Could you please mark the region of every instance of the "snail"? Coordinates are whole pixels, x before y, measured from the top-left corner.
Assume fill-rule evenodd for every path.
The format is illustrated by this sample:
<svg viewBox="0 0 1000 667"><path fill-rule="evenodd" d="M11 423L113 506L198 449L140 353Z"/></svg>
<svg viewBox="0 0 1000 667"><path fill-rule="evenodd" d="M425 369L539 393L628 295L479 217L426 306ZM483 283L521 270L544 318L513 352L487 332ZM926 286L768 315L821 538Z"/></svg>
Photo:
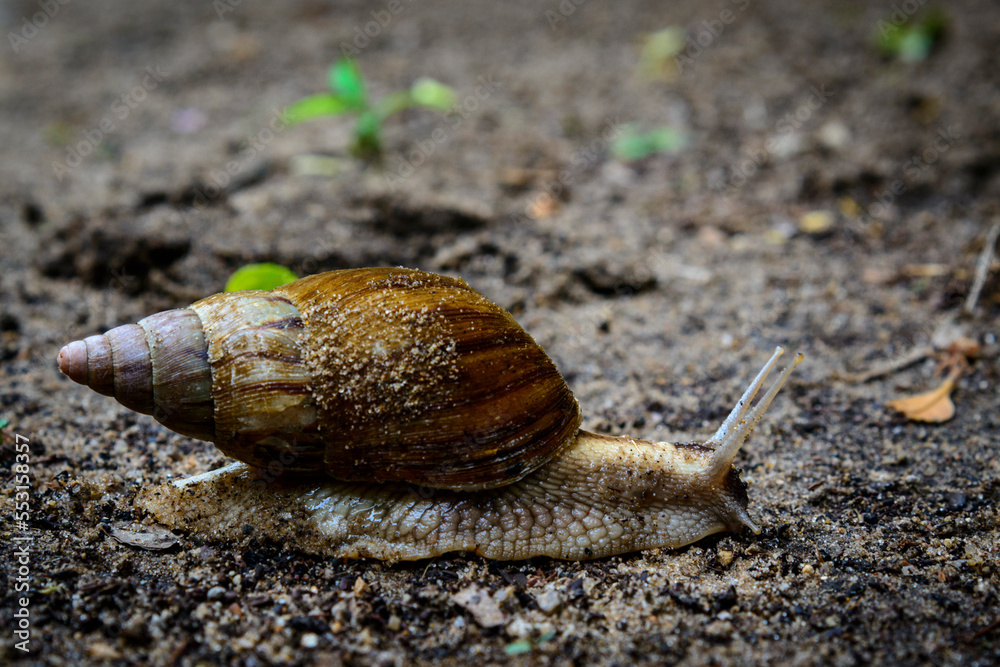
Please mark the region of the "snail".
<svg viewBox="0 0 1000 667"><path fill-rule="evenodd" d="M232 540L253 531L322 554L394 561L427 558L451 551L466 551L502 561L542 555L564 559L587 559L657 547L679 547L724 530L759 529L748 513L746 487L732 463L739 449L802 357L799 353L752 410L751 403L783 351L778 348L713 437L702 444L674 444L600 435L581 430L581 409L553 362L511 315L459 279L404 268L373 268L336 271L310 276L269 291L225 292L64 346L57 360L63 374L182 434L209 441L241 463L142 492L135 502L164 524Z"/></svg>

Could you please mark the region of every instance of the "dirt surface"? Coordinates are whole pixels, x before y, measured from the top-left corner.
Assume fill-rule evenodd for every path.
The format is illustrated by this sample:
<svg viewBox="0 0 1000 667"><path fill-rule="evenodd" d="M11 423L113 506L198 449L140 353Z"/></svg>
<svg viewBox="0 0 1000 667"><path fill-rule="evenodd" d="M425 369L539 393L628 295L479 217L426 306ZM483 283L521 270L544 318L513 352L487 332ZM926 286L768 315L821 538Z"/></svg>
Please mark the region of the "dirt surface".
<svg viewBox="0 0 1000 667"><path fill-rule="evenodd" d="M1000 660L998 321L1000 298L995 267L971 315L961 314L1000 194L1000 6L987 2L946 3L946 36L925 60L908 63L880 54L872 39L882 21L904 20L919 2L509 3L239 3L14 2L2 8L8 42L0 57L0 392L3 539L2 662L29 664L407 664L446 661L458 664L997 664ZM226 463L213 445L184 438L58 375L54 361L60 345L219 291L232 269L266 259L303 273L365 265L403 265L461 276L515 315L556 361L583 406L585 429L685 442L709 436L778 343L808 356L738 459L763 534L723 534L677 551L653 551L584 562L493 562L461 555L402 565L324 559L253 537L225 544L183 532L162 551L124 544L145 518L131 503L139 490ZM333 118L285 128L281 108L324 87L326 67L356 39L359 63L376 98L430 75L456 88L463 102L451 114L410 111L387 122L382 169L348 158L351 122ZM940 352L963 335L981 345L981 355L957 382L955 418L943 424L912 423L884 406L887 400L937 387ZM609 155L606 142L632 123L684 132L686 148L626 165ZM687 29L688 45L669 81L636 75L644 34L673 24ZM29 442L29 525L15 523L17 445ZM30 652L15 649L20 581L30 584ZM856 377L929 345L936 353L863 383ZM306 153L335 157L335 176L301 175Z"/></svg>

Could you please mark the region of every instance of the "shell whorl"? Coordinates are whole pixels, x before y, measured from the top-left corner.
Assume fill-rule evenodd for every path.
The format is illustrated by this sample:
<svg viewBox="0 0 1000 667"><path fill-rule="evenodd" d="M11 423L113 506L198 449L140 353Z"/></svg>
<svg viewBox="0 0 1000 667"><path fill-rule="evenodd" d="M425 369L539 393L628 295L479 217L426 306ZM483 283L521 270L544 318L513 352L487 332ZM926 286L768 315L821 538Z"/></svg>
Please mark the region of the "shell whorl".
<svg viewBox="0 0 1000 667"><path fill-rule="evenodd" d="M211 378L201 321L196 313L189 309L176 309L155 314L135 324L123 325L105 333L70 343L61 349L58 359L59 369L72 380L90 387L101 394L114 397L123 405L138 412L151 415L161 423L183 435L211 441L215 435Z"/></svg>
<svg viewBox="0 0 1000 667"><path fill-rule="evenodd" d="M425 486L465 490L493 488L514 482L541 466L572 442L581 422L580 407L552 361L512 316L461 280L410 269L373 268L330 272L304 278L273 290L297 305L303 322L302 356L311 376L325 449L324 469L336 479L364 481L405 481Z"/></svg>

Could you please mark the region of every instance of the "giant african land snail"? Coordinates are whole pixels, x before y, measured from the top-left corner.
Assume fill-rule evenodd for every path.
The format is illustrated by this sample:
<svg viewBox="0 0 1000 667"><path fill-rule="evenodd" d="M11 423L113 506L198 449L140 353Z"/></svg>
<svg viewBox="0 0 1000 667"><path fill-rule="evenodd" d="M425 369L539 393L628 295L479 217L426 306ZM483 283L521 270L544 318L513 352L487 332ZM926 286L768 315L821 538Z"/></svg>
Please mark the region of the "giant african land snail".
<svg viewBox="0 0 1000 667"><path fill-rule="evenodd" d="M269 292L250 291L220 294L65 346L59 353L60 371L185 435L212 441L224 452L256 469L283 472L277 484L253 483L247 467L239 465L145 495L144 506L167 525L211 528L224 522L253 524L258 511L306 523L293 532L309 536L308 550L341 556L414 559L462 549L500 560L544 555L575 560L656 547L679 547L716 532L747 526L760 532L747 513L746 488L732 464L738 450L801 358L798 354L752 411L749 406L782 351L779 347L714 436L703 444L678 445L599 435L580 430L580 408L550 359L508 313L459 280L414 270L379 268L338 271L307 277ZM186 510L185 502L198 482L224 496L215 509Z"/></svg>

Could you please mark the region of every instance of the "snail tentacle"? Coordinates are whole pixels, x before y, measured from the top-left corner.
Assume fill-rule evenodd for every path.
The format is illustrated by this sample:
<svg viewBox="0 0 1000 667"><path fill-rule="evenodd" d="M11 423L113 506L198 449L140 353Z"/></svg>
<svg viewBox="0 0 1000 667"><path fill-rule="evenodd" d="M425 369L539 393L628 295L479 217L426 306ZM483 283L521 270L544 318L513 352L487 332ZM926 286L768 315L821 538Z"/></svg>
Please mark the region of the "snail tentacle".
<svg viewBox="0 0 1000 667"><path fill-rule="evenodd" d="M794 369L805 357L799 352L791 363L785 368L760 401L750 411L751 403L784 350L779 346L769 360L748 387L718 431L704 444L715 448L712 462L707 471L708 476L722 476L728 473L742 444L747 440L755 425L761 420L769 406L789 377Z"/></svg>

